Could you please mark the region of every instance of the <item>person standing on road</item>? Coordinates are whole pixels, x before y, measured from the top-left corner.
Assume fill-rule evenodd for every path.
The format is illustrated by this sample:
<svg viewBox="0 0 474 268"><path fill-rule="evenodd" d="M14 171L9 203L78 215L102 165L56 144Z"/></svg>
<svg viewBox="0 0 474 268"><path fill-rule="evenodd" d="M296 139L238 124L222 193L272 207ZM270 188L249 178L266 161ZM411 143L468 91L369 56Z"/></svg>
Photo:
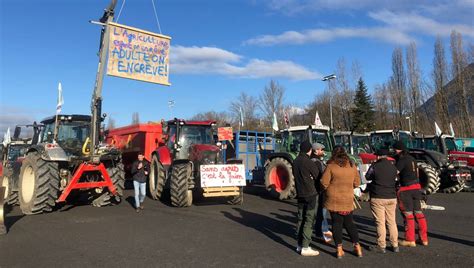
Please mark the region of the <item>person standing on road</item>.
<svg viewBox="0 0 474 268"><path fill-rule="evenodd" d="M362 250L359 241L359 237L357 228L353 220L354 200L354 189L360 185L360 178L359 173L354 163L352 163L343 146L336 146L332 152L332 156L322 177L321 181L322 189L326 191L325 206L330 212L332 220L333 236L337 248L336 257L341 259L344 254L342 243L342 228L344 226L354 246L354 252L358 257L362 257Z"/></svg>
<svg viewBox="0 0 474 268"><path fill-rule="evenodd" d="M397 175L397 169L393 163L387 159L389 151L385 149L380 149L375 152L377 159L370 167L366 174L366 179L371 183L367 186L370 193L370 207L376 224L377 234L377 247L371 248L375 251L382 253L386 253L386 225L388 225L391 245L393 252L399 252L398 243L398 231L396 221L396 217L397 197L396 193Z"/></svg>
<svg viewBox="0 0 474 268"><path fill-rule="evenodd" d="M314 163L311 161L310 156L312 152L312 147L310 141L303 141L300 145L300 151L293 163L293 175L294 175L298 204L298 219L296 229L297 247L296 251L303 256L315 256L320 255L318 251L311 248L310 245L312 237L317 197L318 193L315 186L315 181L319 176L319 171Z"/></svg>
<svg viewBox="0 0 474 268"><path fill-rule="evenodd" d="M414 247L416 246L415 237L415 219L418 224L420 243L425 246L428 246L427 227L427 222L421 208L422 193L417 174L417 166L414 158L408 153L404 143L401 141L397 141L393 147L397 153L396 164L399 174L400 187L397 194L398 196L399 207L404 218L405 232L405 240L399 242L400 246Z"/></svg>
<svg viewBox="0 0 474 268"><path fill-rule="evenodd" d="M315 162L320 172L320 176L316 179L316 188L320 194L318 200L318 206L316 214L316 219L315 228L317 237L322 237L326 243L330 243L332 240L332 233L329 229L327 209L324 206L324 193L320 189L320 183L322 175L326 167L326 165L322 159L324 155L325 146L320 143L312 143L313 154L311 156L311 161Z"/></svg>
<svg viewBox="0 0 474 268"><path fill-rule="evenodd" d="M147 177L149 173L149 166L148 162L144 158L144 154L140 152L138 155L138 159L132 164L131 172L133 177L133 181L135 196L135 207L137 213L144 209L143 204L146 192L146 183Z"/></svg>

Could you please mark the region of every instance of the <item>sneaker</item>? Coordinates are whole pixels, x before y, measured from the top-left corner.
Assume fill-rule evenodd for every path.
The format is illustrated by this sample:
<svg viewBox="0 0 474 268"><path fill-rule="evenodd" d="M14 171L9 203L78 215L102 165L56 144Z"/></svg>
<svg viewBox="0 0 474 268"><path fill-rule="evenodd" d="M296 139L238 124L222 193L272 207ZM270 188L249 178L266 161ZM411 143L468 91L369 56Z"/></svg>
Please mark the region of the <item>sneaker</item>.
<svg viewBox="0 0 474 268"><path fill-rule="evenodd" d="M144 208L144 206L142 202L139 207L142 211Z"/></svg>
<svg viewBox="0 0 474 268"><path fill-rule="evenodd" d="M395 253L399 253L399 248L397 245L396 247L392 247L392 251Z"/></svg>
<svg viewBox="0 0 474 268"><path fill-rule="evenodd" d="M375 246L371 246L370 245L369 250L377 253L385 254L386 253L386 249L378 246L379 245L373 245Z"/></svg>
<svg viewBox="0 0 474 268"><path fill-rule="evenodd" d="M310 247L305 247L301 249L301 255L304 256L317 256L319 255L319 251L315 250Z"/></svg>
<svg viewBox="0 0 474 268"><path fill-rule="evenodd" d="M136 212L139 213L140 211L139 207L138 209L137 207Z"/></svg>
<svg viewBox="0 0 474 268"><path fill-rule="evenodd" d="M299 253L301 253L302 247L303 246L298 245L296 248L296 252Z"/></svg>
<svg viewBox="0 0 474 268"><path fill-rule="evenodd" d="M428 241L424 241L420 239L420 240L417 241L417 243L424 246L428 246Z"/></svg>
<svg viewBox="0 0 474 268"><path fill-rule="evenodd" d="M416 247L416 245L415 241L411 241L401 240L403 241L399 241L399 246L410 247Z"/></svg>

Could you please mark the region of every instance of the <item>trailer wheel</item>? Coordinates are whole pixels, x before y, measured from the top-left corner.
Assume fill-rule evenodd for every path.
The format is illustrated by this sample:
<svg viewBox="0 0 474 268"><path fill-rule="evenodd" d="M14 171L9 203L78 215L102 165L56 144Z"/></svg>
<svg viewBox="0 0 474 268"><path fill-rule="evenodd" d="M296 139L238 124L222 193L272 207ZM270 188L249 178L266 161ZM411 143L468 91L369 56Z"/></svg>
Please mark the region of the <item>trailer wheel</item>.
<svg viewBox="0 0 474 268"><path fill-rule="evenodd" d="M424 195L428 195L436 193L439 189L440 185L440 178L438 173L435 168L434 168L428 164L423 162L418 162L417 166L420 172L419 171L419 176L420 184L422 188L422 192Z"/></svg>
<svg viewBox="0 0 474 268"><path fill-rule="evenodd" d="M242 205L244 200L244 198L243 187L239 187L239 195L237 196L232 197L228 202L230 205Z"/></svg>
<svg viewBox="0 0 474 268"><path fill-rule="evenodd" d="M58 197L60 181L59 180L58 163L42 160L38 152L34 152L28 154L24 160L20 171L19 188L19 199L20 207L23 213L29 215L52 211Z"/></svg>
<svg viewBox="0 0 474 268"><path fill-rule="evenodd" d="M4 199L5 204L13 206L18 204L18 191L14 191L14 185L13 176L14 176L12 168L7 166L8 167L4 167L2 183L1 186L5 187L5 192Z"/></svg>
<svg viewBox="0 0 474 268"><path fill-rule="evenodd" d="M192 172L190 163L184 163L182 164L176 164L172 166L170 186L171 204L176 207L187 207L191 206L192 202L192 190L190 190L188 184L188 180L190 177Z"/></svg>
<svg viewBox="0 0 474 268"><path fill-rule="evenodd" d="M159 162L157 157L153 154L152 159L150 166L150 171L148 185L149 194L152 199L156 200L161 198L163 191L165 183L165 178L166 174L163 165Z"/></svg>
<svg viewBox="0 0 474 268"><path fill-rule="evenodd" d="M285 158L277 157L272 159L266 168L265 177L265 185L272 195L281 200L290 199L296 197L296 192L294 179L292 171L292 166Z"/></svg>

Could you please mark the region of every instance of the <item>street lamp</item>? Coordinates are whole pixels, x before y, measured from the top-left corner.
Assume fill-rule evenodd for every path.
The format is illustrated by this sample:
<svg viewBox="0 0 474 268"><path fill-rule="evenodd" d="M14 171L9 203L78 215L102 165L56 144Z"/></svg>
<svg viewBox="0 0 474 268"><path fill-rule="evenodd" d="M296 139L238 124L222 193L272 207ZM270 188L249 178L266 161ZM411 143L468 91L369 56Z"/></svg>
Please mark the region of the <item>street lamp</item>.
<svg viewBox="0 0 474 268"><path fill-rule="evenodd" d="M408 116L404 119L408 120L409 124L409 132L412 133L411 118L412 117Z"/></svg>
<svg viewBox="0 0 474 268"><path fill-rule="evenodd" d="M331 74L331 75L326 76L322 78L322 81L328 81L329 94L330 98L330 124L332 130L333 128L333 122L332 105L332 95L330 89L330 80L336 78L336 76L335 74Z"/></svg>

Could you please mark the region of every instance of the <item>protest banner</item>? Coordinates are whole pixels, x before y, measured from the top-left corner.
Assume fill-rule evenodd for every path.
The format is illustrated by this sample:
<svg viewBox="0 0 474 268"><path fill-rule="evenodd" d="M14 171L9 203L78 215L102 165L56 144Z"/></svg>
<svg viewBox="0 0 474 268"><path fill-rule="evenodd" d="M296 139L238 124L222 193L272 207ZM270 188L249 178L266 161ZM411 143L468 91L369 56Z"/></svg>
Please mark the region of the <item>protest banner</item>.
<svg viewBox="0 0 474 268"><path fill-rule="evenodd" d="M212 187L235 186L246 186L245 169L243 164L228 164L224 165L200 165L201 187Z"/></svg>

